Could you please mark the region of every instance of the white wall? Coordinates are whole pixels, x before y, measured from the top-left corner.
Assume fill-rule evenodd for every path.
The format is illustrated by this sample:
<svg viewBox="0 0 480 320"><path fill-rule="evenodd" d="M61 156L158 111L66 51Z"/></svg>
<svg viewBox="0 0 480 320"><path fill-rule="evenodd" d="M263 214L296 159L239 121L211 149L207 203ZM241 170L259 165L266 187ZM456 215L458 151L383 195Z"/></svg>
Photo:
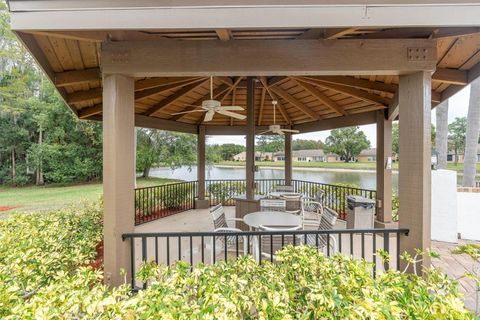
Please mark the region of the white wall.
<svg viewBox="0 0 480 320"><path fill-rule="evenodd" d="M476 192L457 192L458 200L458 206L457 204L458 212L458 231L461 235L462 239L480 240L480 193Z"/></svg>
<svg viewBox="0 0 480 320"><path fill-rule="evenodd" d="M431 238L434 240L449 242L457 242L457 228L458 223L457 212L457 175L455 171L445 170L432 170L431 194L432 198L431 215Z"/></svg>

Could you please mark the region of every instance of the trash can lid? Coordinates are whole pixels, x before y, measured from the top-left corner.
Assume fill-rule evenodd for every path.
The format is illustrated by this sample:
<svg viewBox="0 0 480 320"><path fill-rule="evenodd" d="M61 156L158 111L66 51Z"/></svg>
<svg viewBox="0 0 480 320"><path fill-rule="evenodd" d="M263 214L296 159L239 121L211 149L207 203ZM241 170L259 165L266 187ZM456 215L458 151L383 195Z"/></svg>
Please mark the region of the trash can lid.
<svg viewBox="0 0 480 320"><path fill-rule="evenodd" d="M371 199L356 195L348 195L347 197L347 201L350 202L360 204L375 204L375 200Z"/></svg>

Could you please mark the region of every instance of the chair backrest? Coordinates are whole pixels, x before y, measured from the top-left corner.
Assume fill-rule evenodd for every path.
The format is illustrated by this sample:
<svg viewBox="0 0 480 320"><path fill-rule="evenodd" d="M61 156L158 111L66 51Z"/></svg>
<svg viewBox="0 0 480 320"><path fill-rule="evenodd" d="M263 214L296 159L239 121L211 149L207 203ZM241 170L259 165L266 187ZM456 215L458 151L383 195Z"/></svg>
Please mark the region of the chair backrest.
<svg viewBox="0 0 480 320"><path fill-rule="evenodd" d="M296 239L294 243L294 235L290 234L284 235L267 235L260 235L261 241L261 249L260 247L262 253L273 254L277 251L281 249L289 244L300 244L300 239ZM270 226L260 225L259 228L260 231L290 231L301 230L301 226Z"/></svg>
<svg viewBox="0 0 480 320"><path fill-rule="evenodd" d="M303 211L303 195L299 194L300 195L282 195L282 200L283 198L286 202L286 211L294 213L299 214Z"/></svg>
<svg viewBox="0 0 480 320"><path fill-rule="evenodd" d="M319 227L319 230L332 230L334 227L338 218L338 213L335 211L327 207L325 207L323 211L323 212Z"/></svg>
<svg viewBox="0 0 480 320"><path fill-rule="evenodd" d="M316 201L304 201L303 204L303 221L304 229L306 225L311 225L315 226L318 224L320 224L323 213L323 207L321 203Z"/></svg>
<svg viewBox="0 0 480 320"><path fill-rule="evenodd" d="M277 192L292 192L294 191L294 187L293 186L285 185L276 185L274 189Z"/></svg>
<svg viewBox="0 0 480 320"><path fill-rule="evenodd" d="M286 201L282 199L261 199L260 202L261 211L285 211L286 209Z"/></svg>
<svg viewBox="0 0 480 320"><path fill-rule="evenodd" d="M325 190L321 189L318 189L315 195L315 201L322 203L323 203L324 198L325 194Z"/></svg>
<svg viewBox="0 0 480 320"><path fill-rule="evenodd" d="M212 217L214 226L214 229L223 228L224 228L228 227L227 223L224 209L221 203L211 208L210 209L210 213Z"/></svg>

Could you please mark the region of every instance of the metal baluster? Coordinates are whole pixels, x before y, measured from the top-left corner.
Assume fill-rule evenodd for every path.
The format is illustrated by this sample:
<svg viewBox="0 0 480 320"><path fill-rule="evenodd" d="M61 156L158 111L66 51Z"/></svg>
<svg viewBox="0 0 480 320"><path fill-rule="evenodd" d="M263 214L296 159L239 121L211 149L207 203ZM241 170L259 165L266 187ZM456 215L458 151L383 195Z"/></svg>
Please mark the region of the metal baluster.
<svg viewBox="0 0 480 320"><path fill-rule="evenodd" d="M193 240L191 235L190 238L190 265L193 266Z"/></svg>
<svg viewBox="0 0 480 320"><path fill-rule="evenodd" d="M353 256L353 233L350 233L350 255Z"/></svg>
<svg viewBox="0 0 480 320"><path fill-rule="evenodd" d="M181 253L181 236L178 236L178 259L179 261L182 260Z"/></svg>
<svg viewBox="0 0 480 320"><path fill-rule="evenodd" d="M386 231L385 230L383 234L384 238L384 252L385 250L388 254L388 257L390 257L389 239L389 233ZM389 270L389 264L388 260L385 260L384 265L385 272Z"/></svg>
<svg viewBox="0 0 480 320"><path fill-rule="evenodd" d="M147 259L147 252L146 243L146 239L145 237L141 237L142 255L142 263L145 263ZM144 290L147 286L146 282L144 282L143 284L143 288Z"/></svg>
<svg viewBox="0 0 480 320"><path fill-rule="evenodd" d="M361 256L363 260L365 257L365 234L363 231L361 234Z"/></svg>
<svg viewBox="0 0 480 320"><path fill-rule="evenodd" d="M373 245L373 261L374 267L373 272L373 276L375 279L376 275L377 262L376 255L376 233L374 232L372 233Z"/></svg>
<svg viewBox="0 0 480 320"><path fill-rule="evenodd" d="M273 254L274 256L273 247L273 236L271 233L270 238L270 260L273 264Z"/></svg>
<svg viewBox="0 0 480 320"><path fill-rule="evenodd" d="M157 265L158 263L158 238L159 237L155 236L155 261Z"/></svg>
<svg viewBox="0 0 480 320"><path fill-rule="evenodd" d="M396 235L396 267L400 272L400 232L398 231L397 230Z"/></svg>
<svg viewBox="0 0 480 320"><path fill-rule="evenodd" d="M203 264L204 262L204 247L205 249L204 244L204 237L202 234L201 239L201 260Z"/></svg>
<svg viewBox="0 0 480 320"><path fill-rule="evenodd" d="M169 241L170 243L170 238L168 235L166 238L167 249L166 247L167 251L166 249L167 255L167 265L170 265L170 246Z"/></svg>
<svg viewBox="0 0 480 320"><path fill-rule="evenodd" d="M134 289L135 287L135 263L134 265L135 257L135 239L136 238L132 237L130 239L130 253L131 257L130 261L131 275L131 288Z"/></svg>

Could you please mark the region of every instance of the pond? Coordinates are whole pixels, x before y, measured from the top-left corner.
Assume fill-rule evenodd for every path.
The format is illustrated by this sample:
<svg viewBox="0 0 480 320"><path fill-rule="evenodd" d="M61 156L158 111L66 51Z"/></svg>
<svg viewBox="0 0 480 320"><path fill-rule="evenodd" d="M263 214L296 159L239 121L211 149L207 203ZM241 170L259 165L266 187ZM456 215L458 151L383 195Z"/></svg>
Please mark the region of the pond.
<svg viewBox="0 0 480 320"><path fill-rule="evenodd" d="M374 171L346 170L323 170L308 168L293 168L293 179L332 184L338 183L351 184L356 184L361 188L374 190L376 187L376 174ZM152 169L150 173L152 177L157 177L187 180L196 180L196 166L189 167L183 167L173 170L164 167ZM240 167L209 166L206 171L206 179L245 179L245 169ZM261 168L256 174L256 179L267 179L284 178L284 172L282 168ZM398 175L395 171L392 177L393 186L395 193L398 188Z"/></svg>

